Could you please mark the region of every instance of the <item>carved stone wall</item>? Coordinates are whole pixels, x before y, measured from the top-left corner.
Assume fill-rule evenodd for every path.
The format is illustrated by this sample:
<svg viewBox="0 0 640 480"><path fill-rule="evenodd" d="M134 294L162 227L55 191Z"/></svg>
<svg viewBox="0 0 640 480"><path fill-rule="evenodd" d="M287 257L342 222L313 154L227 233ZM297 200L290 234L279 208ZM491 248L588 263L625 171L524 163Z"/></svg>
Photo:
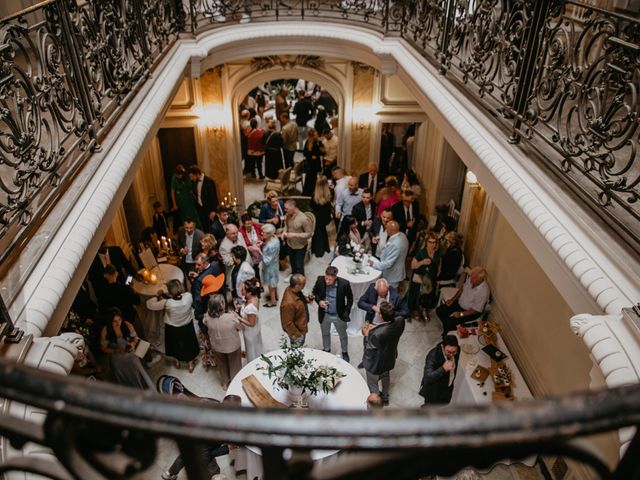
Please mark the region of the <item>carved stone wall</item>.
<svg viewBox="0 0 640 480"><path fill-rule="evenodd" d="M218 193L221 199L230 189L229 172L227 158L227 128L236 128L225 124L225 128L214 130L211 128L201 127L205 145L205 158L199 160L202 165L202 169L214 180L218 188ZM220 105L224 104L221 71L210 70L203 73L199 78L203 105Z"/></svg>

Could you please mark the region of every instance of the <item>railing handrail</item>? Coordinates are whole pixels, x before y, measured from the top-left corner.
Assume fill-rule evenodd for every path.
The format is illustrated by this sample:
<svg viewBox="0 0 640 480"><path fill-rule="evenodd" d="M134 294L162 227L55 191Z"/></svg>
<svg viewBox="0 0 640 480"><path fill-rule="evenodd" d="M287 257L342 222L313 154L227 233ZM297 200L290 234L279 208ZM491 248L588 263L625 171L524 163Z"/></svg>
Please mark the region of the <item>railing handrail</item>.
<svg viewBox="0 0 640 480"><path fill-rule="evenodd" d="M640 384L620 387L615 389L575 393L559 397L541 398L468 407L456 406L416 409L365 411L256 409L232 407L216 403L177 398L103 382L91 382L81 377L63 377L0 358L0 396L62 415L84 420L178 437L254 445L266 445L297 448L336 448L362 450L398 447L435 448L454 446L479 447L486 444L493 433L492 443L561 441L640 424Z"/></svg>

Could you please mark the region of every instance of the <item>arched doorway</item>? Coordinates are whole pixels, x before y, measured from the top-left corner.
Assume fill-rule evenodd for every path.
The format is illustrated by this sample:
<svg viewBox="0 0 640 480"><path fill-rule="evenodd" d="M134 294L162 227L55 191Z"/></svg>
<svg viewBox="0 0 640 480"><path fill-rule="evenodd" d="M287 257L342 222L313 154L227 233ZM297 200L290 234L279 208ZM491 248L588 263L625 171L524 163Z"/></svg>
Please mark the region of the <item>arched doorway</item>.
<svg viewBox="0 0 640 480"><path fill-rule="evenodd" d="M304 156L304 147L309 134L317 135L325 148L323 163L325 174L338 164L338 134L340 119L338 103L324 86L303 78L281 78L255 86L242 99L237 110L239 117L238 131L243 169L245 205L249 205L264 199L264 193L271 189L279 190L283 196L295 196L303 194ZM288 184L283 185L284 176Z"/></svg>

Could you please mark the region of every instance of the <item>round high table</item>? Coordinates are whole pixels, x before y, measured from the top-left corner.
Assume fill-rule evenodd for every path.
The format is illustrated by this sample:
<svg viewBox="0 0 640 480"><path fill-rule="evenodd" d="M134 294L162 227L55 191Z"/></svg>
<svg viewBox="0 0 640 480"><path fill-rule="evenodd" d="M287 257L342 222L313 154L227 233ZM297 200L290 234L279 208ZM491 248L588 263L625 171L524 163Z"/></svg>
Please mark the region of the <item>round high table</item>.
<svg viewBox="0 0 640 480"><path fill-rule="evenodd" d="M335 367L345 375L333 391L326 394L320 393L316 396L309 396L308 401L310 408L333 410L363 410L367 408L366 402L369 392L366 382L358 370L340 358L322 350L303 348L305 358L315 359L315 365L326 365ZM264 371L257 369L265 362L258 358L244 366L232 380L226 393L228 395L238 395L242 400L242 407L253 407L242 386L241 380L253 374L275 400L286 404L290 403L286 390L277 389ZM257 478L261 480L263 474L260 447L246 446L246 461L247 479ZM311 456L314 461L331 461L331 457L336 454L339 450L311 450ZM271 358L283 354L283 350L276 350L265 354Z"/></svg>
<svg viewBox="0 0 640 480"><path fill-rule="evenodd" d="M364 267L368 273L360 274L349 273L354 269L354 263L350 256L337 256L330 264L338 269L338 275L349 282L352 290L354 300L347 331L350 336L361 336L361 330L365 320L366 312L357 306L358 301L365 292L369 285L377 280L381 275L381 271L374 269L369 266Z"/></svg>
<svg viewBox="0 0 640 480"><path fill-rule="evenodd" d="M145 339L153 346L155 350L165 353L164 342L164 326L163 311L151 311L146 308L146 301L151 297L155 296L160 289L166 290L166 283L170 280L178 280L184 283L184 273L179 267L166 263L162 263L148 272L156 275L158 279L156 284L145 284L144 282L134 279L131 284L133 291L141 297L141 303L145 312L144 319L142 323L144 330ZM142 274L144 268L137 273Z"/></svg>

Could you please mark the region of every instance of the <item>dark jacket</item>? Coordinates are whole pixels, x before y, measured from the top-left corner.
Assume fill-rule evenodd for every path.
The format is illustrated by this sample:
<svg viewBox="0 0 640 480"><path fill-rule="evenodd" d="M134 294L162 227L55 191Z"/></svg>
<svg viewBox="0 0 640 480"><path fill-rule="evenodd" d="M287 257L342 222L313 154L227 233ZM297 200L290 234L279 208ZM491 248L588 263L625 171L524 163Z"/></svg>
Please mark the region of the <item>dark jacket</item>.
<svg viewBox="0 0 640 480"><path fill-rule="evenodd" d="M134 305L140 305L140 298L129 285L125 285L115 282L111 284L107 283L105 287L97 293L99 306L101 311L105 311L112 307L116 307L121 310L124 319L132 323L136 320L136 311Z"/></svg>
<svg viewBox="0 0 640 480"><path fill-rule="evenodd" d="M419 394L425 398L425 402L429 404L447 404L450 402L453 390L453 384L449 387L449 373L444 370L443 365L445 361L442 349L442 343L440 343L430 351L426 357L423 377ZM457 373L457 368L459 363L460 349L458 349L455 358L455 363L454 372Z"/></svg>
<svg viewBox="0 0 640 480"><path fill-rule="evenodd" d="M216 241L220 244L226 235L224 226L221 222L219 218L216 216L209 229L211 234L215 237Z"/></svg>
<svg viewBox="0 0 640 480"><path fill-rule="evenodd" d="M379 216L375 216L373 223L369 231L369 235L372 240L374 236L379 236L379 233L382 226L382 221ZM381 252L378 249L378 244L372 242L371 247L372 245L372 255L379 257Z"/></svg>
<svg viewBox="0 0 640 480"><path fill-rule="evenodd" d="M417 231L419 211L419 206L417 201L414 201L411 206L412 217L414 221L412 229L407 229L407 221L405 207L403 202L399 202L393 205L391 209L393 214L393 219L399 223L400 227L400 231L404 232L410 240L415 239Z"/></svg>
<svg viewBox="0 0 640 480"><path fill-rule="evenodd" d="M196 256L200 253L201 249L200 242L205 234L200 230L196 228L194 232L194 236L192 246L192 257L195 262ZM184 227L180 227L177 232L178 240L178 244L180 248L184 248L186 245L186 235Z"/></svg>
<svg viewBox="0 0 640 480"><path fill-rule="evenodd" d="M359 188L370 188L369 179L369 171L359 175L359 183L358 181ZM376 187L375 192L372 192L373 196L384 187L384 180L378 171L376 175Z"/></svg>
<svg viewBox="0 0 640 480"><path fill-rule="evenodd" d="M307 123L313 116L314 112L314 108L309 98L306 97L297 101L293 109L293 113L294 113L296 117L296 121L297 125L301 127L305 127Z"/></svg>
<svg viewBox="0 0 640 480"><path fill-rule="evenodd" d="M394 368L397 355L397 346L400 338L404 330L405 324L404 318L397 317L393 322L380 324L369 331L365 345L363 360L364 367L367 372L375 375L379 375L389 371Z"/></svg>
<svg viewBox="0 0 640 480"><path fill-rule="evenodd" d="M353 303L353 294L348 281L338 277L337 280L336 303L336 308L338 316L342 321L349 322L350 320L350 314ZM321 300L326 300L326 285L324 276L318 276L317 280L313 288L313 293L315 296L315 300L318 304ZM319 307L318 312L318 318L320 323L324 321L325 310Z"/></svg>
<svg viewBox="0 0 640 480"><path fill-rule="evenodd" d="M371 283L368 287L364 294L360 298L358 302L358 307L366 312L365 320L372 324L376 313L372 309L377 303L378 295L375 289L375 283ZM398 292L396 288L389 286L389 301L394 307L396 316L406 318L409 314L408 306L404 298Z"/></svg>
<svg viewBox="0 0 640 480"><path fill-rule="evenodd" d="M207 310L208 304L209 296L202 297L200 293L202 288L202 279L207 275L212 275L216 276L222 273L218 265L214 263L210 263L209 267L208 267L200 273L197 276L192 282L192 295L193 301L192 306L194 310L194 316L202 326L202 320ZM223 293L224 285L223 283L223 288L218 293Z"/></svg>
<svg viewBox="0 0 640 480"><path fill-rule="evenodd" d="M126 257L120 247L116 246L107 247L111 264L115 266L119 273L118 282L124 284L128 275L135 275L136 272L131 263ZM100 290L104 289L108 283L104 276L104 267L98 253L96 255L89 270L89 279L91 282L97 296Z"/></svg>
<svg viewBox="0 0 640 480"><path fill-rule="evenodd" d="M358 228L362 237L365 233L366 229L362 222L367 220L365 207L362 201L355 204L352 210L352 215L358 222ZM370 203L371 211L371 220L374 220L376 217L376 202L372 200Z"/></svg>
<svg viewBox="0 0 640 480"><path fill-rule="evenodd" d="M202 207L206 214L208 215L210 211L215 211L218 205L217 189L214 181L209 177L205 175L203 178L203 182L201 191L201 195ZM194 189L197 188L196 183L194 183ZM194 191L194 195L195 193L197 199L197 192Z"/></svg>

